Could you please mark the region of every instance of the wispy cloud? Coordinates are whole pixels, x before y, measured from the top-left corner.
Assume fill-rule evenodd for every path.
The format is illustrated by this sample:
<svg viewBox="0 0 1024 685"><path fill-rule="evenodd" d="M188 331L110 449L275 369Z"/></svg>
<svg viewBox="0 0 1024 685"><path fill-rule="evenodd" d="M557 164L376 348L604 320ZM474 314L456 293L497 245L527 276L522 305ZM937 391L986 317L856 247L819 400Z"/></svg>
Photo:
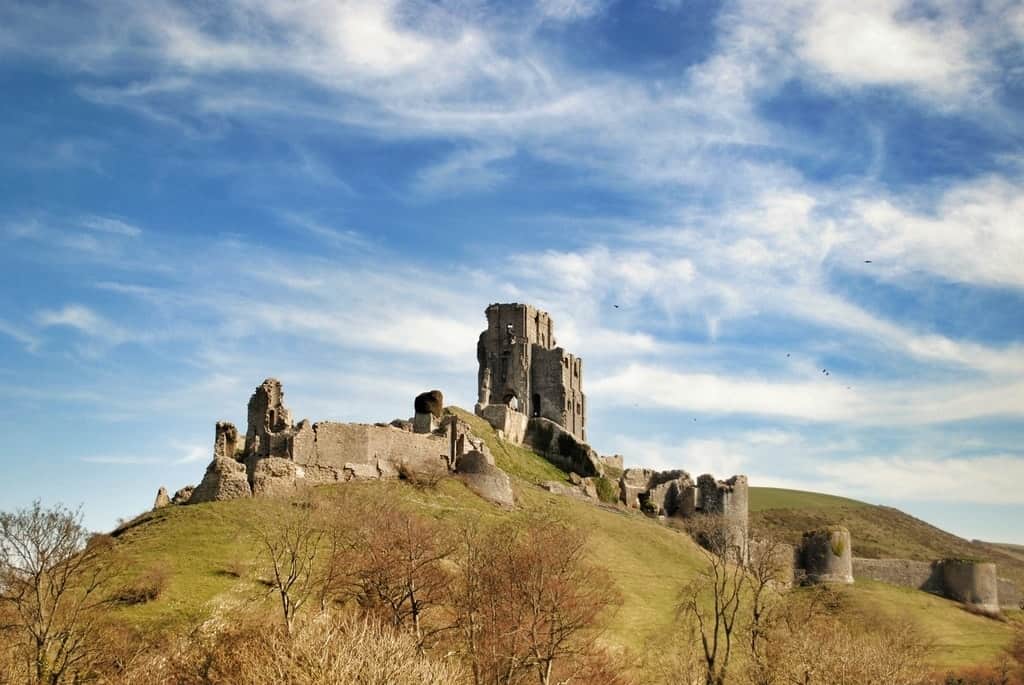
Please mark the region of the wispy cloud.
<svg viewBox="0 0 1024 685"><path fill-rule="evenodd" d="M632 364L616 373L590 382L589 391L591 397L604 403L625 406L636 404L647 407L661 407L683 412L704 412L719 414L772 416L803 420L879 425L907 425L957 421L987 416L1024 417L1024 379L1013 379L1000 383L986 382L934 384L918 384L910 388L897 384L857 381L856 388L824 374L793 380L740 377L702 373L679 373L669 368Z"/></svg>
<svg viewBox="0 0 1024 685"><path fill-rule="evenodd" d="M1018 484L1024 481L1024 457L1017 455L993 455L973 458L910 458L895 456L868 456L853 460L820 463L817 470L822 475L850 490L906 500L973 502L989 504L1024 504L1024 496Z"/></svg>
<svg viewBox="0 0 1024 685"><path fill-rule="evenodd" d="M13 339L24 346L25 350L32 353L37 351L41 342L39 338L20 327L0 319L0 334L4 335Z"/></svg>
<svg viewBox="0 0 1024 685"><path fill-rule="evenodd" d="M287 223L299 229L305 233L333 247L358 248L367 248L371 245L364 236L352 229L335 227L308 215L292 211L282 212L282 216Z"/></svg>
<svg viewBox="0 0 1024 685"><path fill-rule="evenodd" d="M76 304L69 304L58 310L41 310L36 315L36 319L40 326L45 328L54 327L64 327L71 328L93 338L99 339L112 344L120 344L132 338L128 331L100 315L87 306Z"/></svg>
<svg viewBox="0 0 1024 685"><path fill-rule="evenodd" d="M116 218L99 216L88 216L81 219L81 225L91 230L100 232L129 237L136 237L142 234L141 229L135 226Z"/></svg>
<svg viewBox="0 0 1024 685"><path fill-rule="evenodd" d="M441 162L423 169L418 173L413 188L416 192L426 194L456 194L493 188L505 178L506 173L500 170L498 163L512 156L515 151L513 147L500 145L479 147L455 152Z"/></svg>

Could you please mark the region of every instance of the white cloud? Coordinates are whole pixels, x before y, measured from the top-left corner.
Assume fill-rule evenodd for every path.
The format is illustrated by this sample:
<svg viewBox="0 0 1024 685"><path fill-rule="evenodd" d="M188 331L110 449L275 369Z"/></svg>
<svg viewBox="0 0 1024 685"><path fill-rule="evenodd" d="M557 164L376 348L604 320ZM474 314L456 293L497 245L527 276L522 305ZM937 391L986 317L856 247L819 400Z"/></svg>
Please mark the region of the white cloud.
<svg viewBox="0 0 1024 685"><path fill-rule="evenodd" d="M695 439L683 440L675 445L670 445L660 439L644 439L619 434L612 437L610 441L611 452L624 455L627 467L641 467L661 470L684 469L695 478L699 475L709 473L720 479L726 478L732 475L745 472L749 465L749 457L735 445L723 440L715 439Z"/></svg>
<svg viewBox="0 0 1024 685"><path fill-rule="evenodd" d="M1019 486L1024 480L1024 458L1013 455L992 455L972 458L908 458L896 456L866 457L850 461L825 461L818 465L818 472L849 490L868 493L893 499L929 501L975 502L989 504L1024 504L1024 493Z"/></svg>
<svg viewBox="0 0 1024 685"><path fill-rule="evenodd" d="M95 216L87 216L80 221L81 225L89 229L100 232L105 233L129 237L138 237L143 232L138 227L127 223L119 219L109 217Z"/></svg>
<svg viewBox="0 0 1024 685"><path fill-rule="evenodd" d="M37 320L42 327L63 326L74 328L93 337L109 337L116 329L111 323L84 305L67 305L59 310L41 310L37 315Z"/></svg>
<svg viewBox="0 0 1024 685"><path fill-rule="evenodd" d="M1005 287L1024 288L1024 233L1020 225L1020 217L1024 215L1024 185L999 177L985 177L954 186L944 192L932 211L907 210L890 199L876 198L863 200L853 204L848 232L859 237L874 258L873 262L886 273L898 276L921 267L951 281Z"/></svg>
<svg viewBox="0 0 1024 685"><path fill-rule="evenodd" d="M20 327L0 319L0 334L4 335L13 339L24 346L27 351L33 353L37 351L41 341L35 336Z"/></svg>
<svg viewBox="0 0 1024 685"><path fill-rule="evenodd" d="M58 310L41 310L36 313L35 320L42 328L65 327L76 330L92 339L93 343L101 343L100 347L87 345L79 346L79 351L93 358L103 352L102 347L108 345L119 345L129 342L140 342L153 340L154 331L136 331L130 330L115 323L86 306L78 304L69 304Z"/></svg>
<svg viewBox="0 0 1024 685"><path fill-rule="evenodd" d="M281 215L290 224L297 227L306 233L333 247L350 248L366 248L370 245L365 238L357 231L346 228L340 228L333 226L309 216L294 212L285 212Z"/></svg>
<svg viewBox="0 0 1024 685"><path fill-rule="evenodd" d="M566 21L576 20L590 17L602 11L606 4L601 0L538 0L537 5L543 17Z"/></svg>
<svg viewBox="0 0 1024 685"><path fill-rule="evenodd" d="M970 35L957 16L944 12L939 17L909 16L910 3L899 0L865 0L854 4L838 1L816 2L807 22L800 29L797 36L798 54L813 67L844 83L856 86L869 85L907 85L917 87L933 95L946 96L961 94L974 80L977 67L972 60Z"/></svg>
<svg viewBox="0 0 1024 685"><path fill-rule="evenodd" d="M660 407L682 412L703 412L726 415L755 415L814 421L877 425L908 425L955 421L987 416L1024 416L1024 379L1012 379L1008 381L936 384L919 383L907 388L874 382L858 382L856 387L848 387L844 382L825 375L793 381L729 376L706 373L679 373L670 368L631 363L616 373L589 382L588 391L591 401L613 406L639 405L643 407Z"/></svg>
<svg viewBox="0 0 1024 685"><path fill-rule="evenodd" d="M452 195L465 192L491 189L505 179L506 174L496 167L498 163L511 157L516 152L512 146L497 145L499 146L484 146L455 152L442 161L419 171L413 186L415 192L426 194L442 193Z"/></svg>
<svg viewBox="0 0 1024 685"><path fill-rule="evenodd" d="M176 463L192 463L207 460L212 458L212 446L205 447L196 445L190 446L178 446L182 453L182 455L176 459Z"/></svg>

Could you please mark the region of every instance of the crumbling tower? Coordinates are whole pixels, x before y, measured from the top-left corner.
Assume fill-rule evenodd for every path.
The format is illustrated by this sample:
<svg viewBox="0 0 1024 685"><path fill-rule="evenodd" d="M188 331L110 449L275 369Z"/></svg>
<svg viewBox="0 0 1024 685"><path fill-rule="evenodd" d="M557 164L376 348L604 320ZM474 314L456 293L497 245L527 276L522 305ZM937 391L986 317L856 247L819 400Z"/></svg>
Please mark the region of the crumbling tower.
<svg viewBox="0 0 1024 685"><path fill-rule="evenodd" d="M489 405L512 405L529 417L546 418L560 425L580 442L585 442L585 423L586 401L582 389L582 360L556 346L553 321L548 314L525 303L491 304L486 310L488 328L480 334L477 353L479 365L478 382L479 394L478 413Z"/></svg>
<svg viewBox="0 0 1024 685"><path fill-rule="evenodd" d="M280 381L269 377L255 390L248 403L247 420L248 425L245 440L245 456L258 459L272 456L290 458L291 452L291 442L294 432L291 413L283 404L283 391Z"/></svg>
<svg viewBox="0 0 1024 685"><path fill-rule="evenodd" d="M847 528L840 526L833 526L804 533L799 551L801 564L806 573L807 582L816 584L825 583L853 583L851 536Z"/></svg>
<svg viewBox="0 0 1024 685"><path fill-rule="evenodd" d="M690 511L717 516L719 521L719 533L724 536L723 540L728 548L735 550L741 563L747 563L749 559L748 481L746 475L737 475L720 482L708 473L698 477L692 498L684 496L684 504L681 508L684 516Z"/></svg>

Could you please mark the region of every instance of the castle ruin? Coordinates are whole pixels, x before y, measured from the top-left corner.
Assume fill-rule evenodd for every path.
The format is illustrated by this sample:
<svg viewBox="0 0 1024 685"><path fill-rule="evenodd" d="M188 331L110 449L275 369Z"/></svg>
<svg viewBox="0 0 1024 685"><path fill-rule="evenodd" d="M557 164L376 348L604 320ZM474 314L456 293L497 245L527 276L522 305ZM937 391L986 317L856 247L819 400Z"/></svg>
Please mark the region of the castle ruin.
<svg viewBox="0 0 1024 685"><path fill-rule="evenodd" d="M188 496L187 502L191 504L265 494L288 494L303 486L354 480L405 478L416 480L433 480L447 474L461 474L464 459L466 477L471 488L479 482L487 481L496 501L511 505L511 487L495 473L494 460L484 442L473 434L467 424L454 415L442 413L443 397L439 391L424 393L414 401L415 416L427 415L426 421L395 421L390 424L368 424L301 421L296 425L285 403L281 382L270 377L256 388L248 402L247 427L244 443L239 445L237 428L229 422L221 421L215 425L214 456L201 483Z"/></svg>
<svg viewBox="0 0 1024 685"><path fill-rule="evenodd" d="M556 344L552 316L525 303L490 304L486 309L487 327L478 337L477 415L489 422L500 439L529 447L568 473L568 481L543 483L547 490L595 501L617 481L617 505L657 517L700 520L738 563L746 564L762 543L750 540L748 517L749 489L744 474L721 480L705 473L695 480L683 470L624 469L622 455L602 457L586 443L586 398L582 389L583 361ZM392 478L429 481L448 475L461 479L474 492L497 505L512 507L515 503L510 477L497 466L483 439L455 413L445 409L441 390L431 390L415 397L411 419L373 424L293 421L280 381L269 377L256 387L248 402L244 439L233 424L222 420L215 425L213 457L199 486L181 488L172 498L161 488L154 507L198 503L260 495L287 495L306 485ZM852 583L855 577L867 577L935 592L990 612L999 610L1000 599L1020 602L1016 587L996 575L995 565L961 559L933 563L853 558L849 531L839 526L806 533L800 546L789 549L794 580L812 583Z"/></svg>
<svg viewBox="0 0 1024 685"><path fill-rule="evenodd" d="M586 400L582 390L582 360L557 346L554 336L554 323L549 314L526 304L491 304L486 310L487 329L481 333L477 348L479 367L477 413L486 417L489 406L510 407L531 418L547 419L562 427L582 444L586 441L585 415Z"/></svg>

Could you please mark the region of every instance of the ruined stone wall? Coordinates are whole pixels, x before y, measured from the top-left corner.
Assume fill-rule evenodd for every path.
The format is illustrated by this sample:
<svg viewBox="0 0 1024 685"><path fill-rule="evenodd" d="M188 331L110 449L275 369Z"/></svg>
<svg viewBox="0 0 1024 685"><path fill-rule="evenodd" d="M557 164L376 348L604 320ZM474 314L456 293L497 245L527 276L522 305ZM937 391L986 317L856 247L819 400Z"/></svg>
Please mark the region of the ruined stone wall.
<svg viewBox="0 0 1024 685"><path fill-rule="evenodd" d="M390 426L320 422L313 425L314 450L301 459L297 454L295 462L305 468L307 478L321 483L352 478L397 477L402 464L416 471L448 470L450 441L448 434L416 434Z"/></svg>
<svg viewBox="0 0 1024 685"><path fill-rule="evenodd" d="M998 595L999 603L1002 609L1024 609L1024 595L1016 585L1008 579L1002 578L998 578Z"/></svg>
<svg viewBox="0 0 1024 685"><path fill-rule="evenodd" d="M996 578L994 583L996 600L992 599L993 587L992 576L996 575L996 568L973 569L977 562L948 562L938 561L928 562L898 559L875 559L853 558L853 572L856 579L865 578L900 586L917 589L967 603L979 604L975 601L968 602L964 597L982 597L988 605L988 610L992 610L996 601L1002 609L1019 609L1024 598L1014 583L1005 578ZM984 578L982 591L969 589L975 576ZM952 580L947 581L947 573Z"/></svg>
<svg viewBox="0 0 1024 685"><path fill-rule="evenodd" d="M854 577L874 580L900 586L918 589L938 595L944 594L941 573L934 562L930 562L896 559L868 559L855 557L852 561L852 568Z"/></svg>
<svg viewBox="0 0 1024 685"><path fill-rule="evenodd" d="M441 391L430 391L419 396L414 403L417 415L426 414L437 427L435 431L419 433L406 429L403 424L353 424L330 422L310 423L307 419L293 426L290 412L284 407L282 385L274 379L267 379L256 390L250 400L246 450L236 454L237 432L232 424L220 421L215 428L214 457L200 485L180 499L196 503L254 495L287 494L304 485L362 479L403 477L413 479L433 480L454 471L458 457L472 451L494 461L484 441L473 434L469 425L454 415L444 415ZM525 431L525 416L501 407L512 416L522 419L520 432Z"/></svg>
<svg viewBox="0 0 1024 685"><path fill-rule="evenodd" d="M505 405L489 405L477 411L479 415L486 420L497 431L501 431L503 439L518 444L523 444L525 438L528 422L527 416L521 412L513 411Z"/></svg>
<svg viewBox="0 0 1024 685"><path fill-rule="evenodd" d="M223 421L218 421L215 427L215 435L214 458L220 458L235 459L237 454L239 445L237 428L231 422Z"/></svg>
<svg viewBox="0 0 1024 685"><path fill-rule="evenodd" d="M545 418L529 418L524 443L564 470L572 472L584 477L600 476L604 474L604 465L599 456L590 446L577 440L576 437L556 423Z"/></svg>
<svg viewBox="0 0 1024 685"><path fill-rule="evenodd" d="M721 516L725 527L730 533L731 543L740 549L744 560L749 558L748 542L749 536L749 497L747 476L737 475L723 481L717 481L711 474L704 474L698 477L694 490L683 491L680 503L680 511L683 516L699 512Z"/></svg>
<svg viewBox="0 0 1024 685"><path fill-rule="evenodd" d="M531 386L532 392L527 410L529 416L546 418L569 428L566 422L568 415L567 387L563 383L563 361L567 359L562 349L547 350L538 346L534 348L532 355L531 378Z"/></svg>
<svg viewBox="0 0 1024 685"><path fill-rule="evenodd" d="M561 348L547 350L535 345L532 356L532 394L530 398L530 416L539 416L557 422L582 441L586 441L585 424L585 397L582 392L582 361Z"/></svg>
<svg viewBox="0 0 1024 685"><path fill-rule="evenodd" d="M620 454L614 454L616 455L601 456L602 461L609 467L620 471L624 469L624 457Z"/></svg>

